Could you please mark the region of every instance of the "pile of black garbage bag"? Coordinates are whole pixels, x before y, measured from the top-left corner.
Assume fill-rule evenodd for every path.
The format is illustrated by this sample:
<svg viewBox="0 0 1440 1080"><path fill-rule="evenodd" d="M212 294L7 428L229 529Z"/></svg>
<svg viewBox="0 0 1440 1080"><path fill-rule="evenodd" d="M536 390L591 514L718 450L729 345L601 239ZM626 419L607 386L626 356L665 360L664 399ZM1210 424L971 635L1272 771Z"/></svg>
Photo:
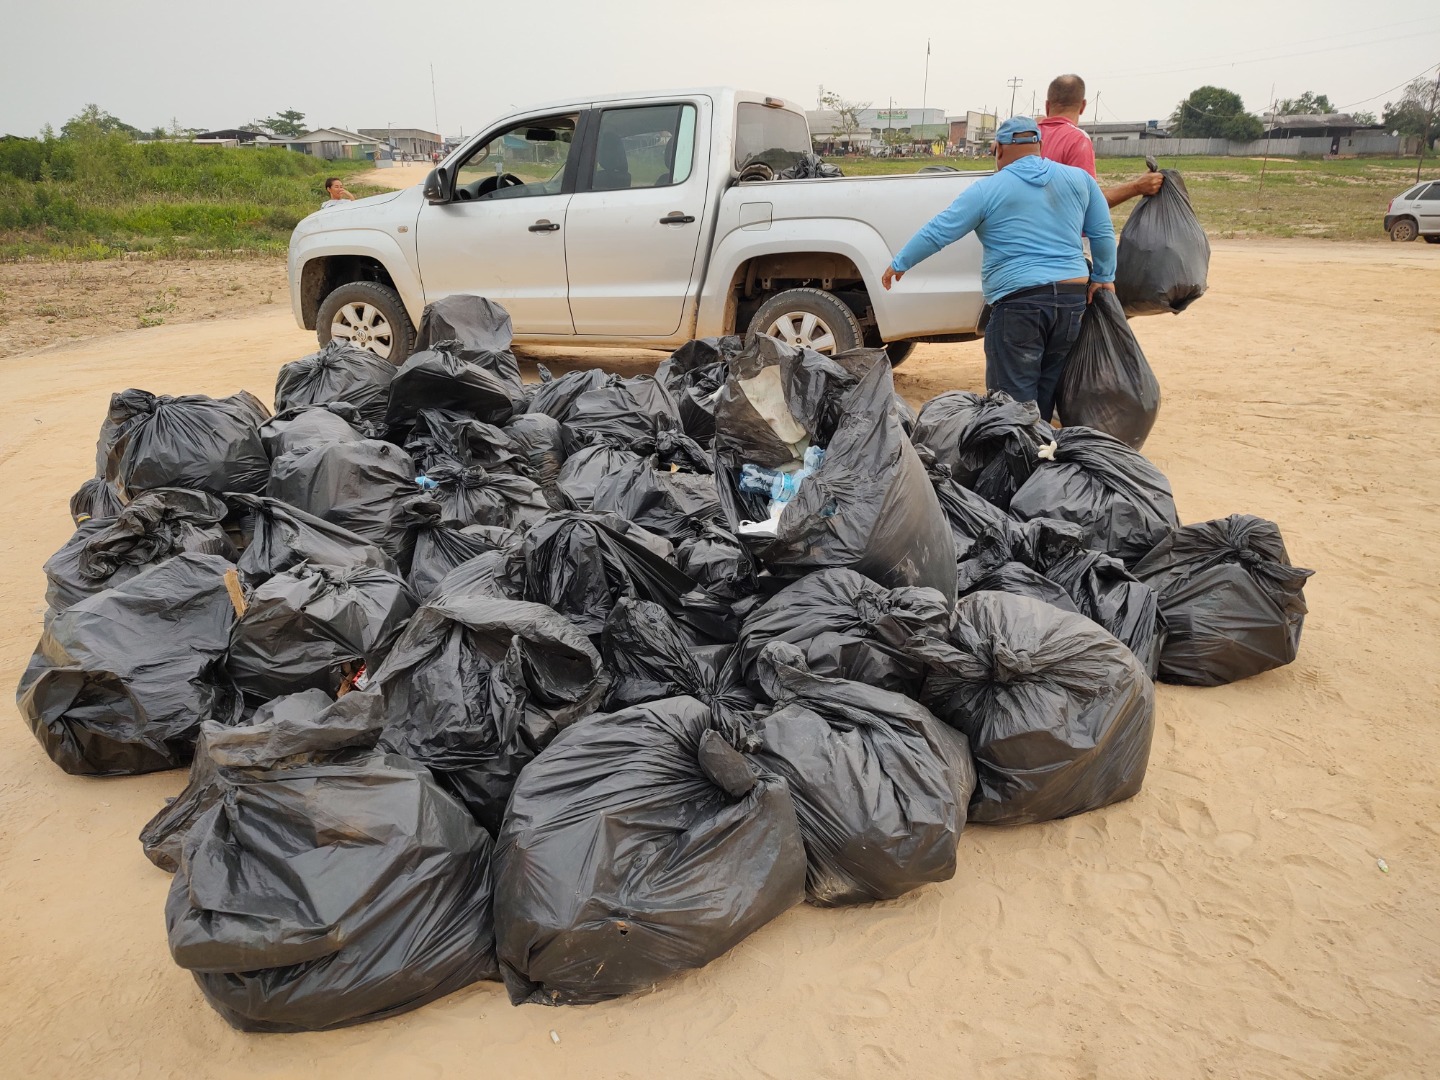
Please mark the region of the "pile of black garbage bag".
<svg viewBox="0 0 1440 1080"><path fill-rule="evenodd" d="M1245 515L1182 526L1168 480L1128 441L1082 425L1052 430L1030 402L950 390L914 413L896 395L883 351L824 356L767 338L694 341L647 376L582 369L524 384L503 309L478 297L454 296L426 309L416 353L397 369L339 342L280 369L273 415L257 398L117 392L99 435L96 472L74 498L75 535L45 564L49 612L17 693L20 710L52 761L71 774L112 777L190 766L190 784L143 828L144 853L175 878L164 910L172 955L230 1024L258 1032L326 1029L396 1014L478 981L501 980L514 1003L581 1004L635 992L710 961L802 900L824 907L888 900L956 875L966 823L1018 825L1097 810L1141 791L1154 726L1155 680L1210 686L1250 677L1294 660L1305 615L1304 580L1273 523ZM1102 306L1103 333L1123 331L1123 318Z"/></svg>

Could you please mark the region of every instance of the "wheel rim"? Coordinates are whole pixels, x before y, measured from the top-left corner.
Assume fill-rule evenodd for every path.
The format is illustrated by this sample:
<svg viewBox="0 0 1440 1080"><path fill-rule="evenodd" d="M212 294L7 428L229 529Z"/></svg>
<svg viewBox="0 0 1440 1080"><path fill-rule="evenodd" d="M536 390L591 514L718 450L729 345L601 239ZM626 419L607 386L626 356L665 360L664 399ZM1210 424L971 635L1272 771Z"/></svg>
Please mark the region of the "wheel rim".
<svg viewBox="0 0 1440 1080"><path fill-rule="evenodd" d="M1412 239L1414 235L1414 228L1406 221L1396 225L1394 230L1394 234L1397 240L1404 242Z"/></svg>
<svg viewBox="0 0 1440 1080"><path fill-rule="evenodd" d="M794 346L806 348L827 355L835 352L836 340L830 327L821 317L809 312L790 312L778 316L767 329L766 334Z"/></svg>
<svg viewBox="0 0 1440 1080"><path fill-rule="evenodd" d="M394 333L391 325L383 313L374 305L364 302L352 302L343 305L336 313L331 323L331 336L372 352L383 359L389 359L394 346Z"/></svg>

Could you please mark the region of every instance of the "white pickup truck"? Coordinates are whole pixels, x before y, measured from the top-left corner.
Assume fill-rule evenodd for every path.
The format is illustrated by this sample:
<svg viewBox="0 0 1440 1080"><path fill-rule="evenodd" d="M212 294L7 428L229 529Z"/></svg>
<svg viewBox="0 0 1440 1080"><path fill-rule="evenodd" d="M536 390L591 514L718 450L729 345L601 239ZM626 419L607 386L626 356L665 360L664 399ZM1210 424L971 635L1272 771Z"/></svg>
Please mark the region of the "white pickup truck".
<svg viewBox="0 0 1440 1080"><path fill-rule="evenodd" d="M413 349L414 327L426 303L453 293L475 293L501 303L512 315L517 343L671 349L694 338L755 330L827 353L885 344L896 363L919 341L972 339L981 310L980 246L972 234L906 274L903 286L886 293L879 280L889 260L917 228L983 173L949 171L859 178L765 179L811 154L811 139L803 109L791 102L730 88L599 98L525 110L497 121L454 151L417 187L326 207L302 221L291 236L288 270L294 315L322 343L342 336L399 364Z"/></svg>

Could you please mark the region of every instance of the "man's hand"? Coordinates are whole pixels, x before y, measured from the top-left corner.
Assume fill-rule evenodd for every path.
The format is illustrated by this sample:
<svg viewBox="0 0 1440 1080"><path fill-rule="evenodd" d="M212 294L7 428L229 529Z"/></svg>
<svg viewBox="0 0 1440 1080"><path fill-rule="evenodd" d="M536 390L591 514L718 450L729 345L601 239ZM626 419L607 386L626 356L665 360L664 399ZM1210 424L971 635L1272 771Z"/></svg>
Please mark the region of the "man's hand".
<svg viewBox="0 0 1440 1080"><path fill-rule="evenodd" d="M1113 282L1094 282L1090 282L1087 294L1087 304L1092 303L1096 294L1100 291L1108 291L1114 294L1115 290Z"/></svg>
<svg viewBox="0 0 1440 1080"><path fill-rule="evenodd" d="M893 283L900 281L903 277L905 272L896 270L888 264L882 276L881 282L884 289L890 290Z"/></svg>
<svg viewBox="0 0 1440 1080"><path fill-rule="evenodd" d="M1134 182L1135 187L1140 195L1154 196L1160 191L1164 180L1163 174L1159 171L1147 173Z"/></svg>

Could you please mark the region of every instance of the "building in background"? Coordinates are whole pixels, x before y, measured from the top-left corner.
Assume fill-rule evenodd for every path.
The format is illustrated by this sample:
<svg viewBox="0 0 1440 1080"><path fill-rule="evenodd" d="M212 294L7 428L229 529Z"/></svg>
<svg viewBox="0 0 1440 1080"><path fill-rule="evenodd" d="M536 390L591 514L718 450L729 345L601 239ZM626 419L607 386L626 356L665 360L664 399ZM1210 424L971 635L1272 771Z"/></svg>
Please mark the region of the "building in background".
<svg viewBox="0 0 1440 1080"><path fill-rule="evenodd" d="M337 128L322 128L313 130L297 138L285 141L290 149L326 160L377 160L384 142L359 133Z"/></svg>
<svg viewBox="0 0 1440 1080"><path fill-rule="evenodd" d="M362 128L357 131L360 135L376 139L386 143L398 154L404 155L406 158L430 160L433 155L442 151L446 141L440 134L422 129L393 127L382 128Z"/></svg>
<svg viewBox="0 0 1440 1080"><path fill-rule="evenodd" d="M1358 123L1351 114L1342 113L1276 115L1267 113L1262 117L1266 132L1272 139L1295 138L1321 138L1340 139L1352 137L1361 132L1379 132L1383 129Z"/></svg>
<svg viewBox="0 0 1440 1080"><path fill-rule="evenodd" d="M997 114L988 112L967 111L965 123L965 139L962 146L966 153L981 154L988 152L997 127ZM962 144L957 144L957 148L961 148Z"/></svg>
<svg viewBox="0 0 1440 1080"><path fill-rule="evenodd" d="M1157 120L1125 122L1095 122L1087 123L1082 120L1080 126L1091 138L1093 142L1102 142L1163 138L1169 138L1169 132L1161 127Z"/></svg>
<svg viewBox="0 0 1440 1080"><path fill-rule="evenodd" d="M844 131L840 116L834 110L813 110L806 113L813 139L819 153L878 152L886 148L902 148L910 152L928 152L937 142L943 146L949 131L944 109L895 107L863 109L857 116L858 129L850 133Z"/></svg>

